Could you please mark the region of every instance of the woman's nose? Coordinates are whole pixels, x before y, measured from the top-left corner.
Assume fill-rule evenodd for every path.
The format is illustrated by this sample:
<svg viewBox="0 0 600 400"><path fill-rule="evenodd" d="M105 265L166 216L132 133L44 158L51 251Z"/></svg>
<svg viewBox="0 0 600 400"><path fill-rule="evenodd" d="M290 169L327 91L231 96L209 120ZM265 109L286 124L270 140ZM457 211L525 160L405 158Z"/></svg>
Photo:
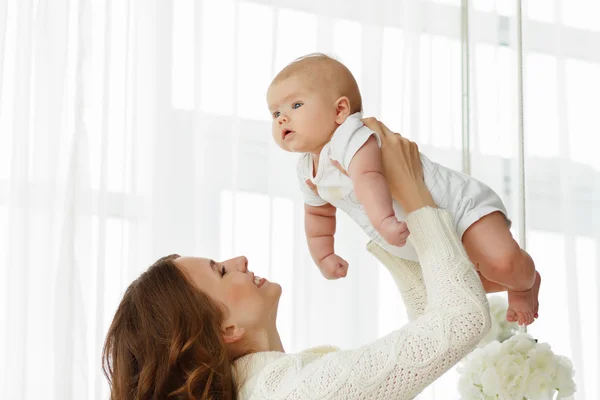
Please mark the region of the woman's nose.
<svg viewBox="0 0 600 400"><path fill-rule="evenodd" d="M232 267L241 272L246 272L248 269L248 260L245 256L241 256L229 260L225 262L225 264L229 264L231 268Z"/></svg>

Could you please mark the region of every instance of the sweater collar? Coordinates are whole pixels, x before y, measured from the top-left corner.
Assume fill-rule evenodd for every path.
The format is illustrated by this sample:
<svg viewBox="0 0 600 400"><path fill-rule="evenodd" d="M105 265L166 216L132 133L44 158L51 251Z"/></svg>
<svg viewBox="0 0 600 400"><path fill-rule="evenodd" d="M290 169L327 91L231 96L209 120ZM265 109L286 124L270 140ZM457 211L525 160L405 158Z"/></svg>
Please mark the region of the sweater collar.
<svg viewBox="0 0 600 400"><path fill-rule="evenodd" d="M265 366L287 355L286 353L274 351L264 351L249 354L241 357L234 361L233 370L236 383L239 385L241 398L245 398L242 393L252 393L256 385L256 381L260 373Z"/></svg>

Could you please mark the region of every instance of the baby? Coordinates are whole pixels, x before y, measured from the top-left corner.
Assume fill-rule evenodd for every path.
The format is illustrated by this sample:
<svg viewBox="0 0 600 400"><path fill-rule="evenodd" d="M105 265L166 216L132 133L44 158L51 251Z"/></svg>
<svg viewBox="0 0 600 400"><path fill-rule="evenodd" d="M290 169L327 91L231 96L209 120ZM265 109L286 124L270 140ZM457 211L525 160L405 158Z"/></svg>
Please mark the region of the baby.
<svg viewBox="0 0 600 400"><path fill-rule="evenodd" d="M273 119L272 134L278 145L286 151L303 153L297 165L297 174L305 203L305 228L310 254L324 276L329 279L345 277L348 263L334 252L334 236L336 224L336 208L341 209L359 224L370 238L389 252L405 259L419 261L413 247L405 241L409 234L405 221L406 215L400 205L392 199L383 173L379 137L361 122L362 100L357 83L350 71L340 62L322 54L313 54L298 59L287 66L276 76L268 88L267 101ZM476 267L487 292L508 291L509 308L507 312L507 320L530 325L537 316L540 277L530 256L520 248L512 236L506 210L499 196L487 186L473 178L435 163L421 155L426 184L438 206L453 211L455 228L461 237L468 255Z"/></svg>

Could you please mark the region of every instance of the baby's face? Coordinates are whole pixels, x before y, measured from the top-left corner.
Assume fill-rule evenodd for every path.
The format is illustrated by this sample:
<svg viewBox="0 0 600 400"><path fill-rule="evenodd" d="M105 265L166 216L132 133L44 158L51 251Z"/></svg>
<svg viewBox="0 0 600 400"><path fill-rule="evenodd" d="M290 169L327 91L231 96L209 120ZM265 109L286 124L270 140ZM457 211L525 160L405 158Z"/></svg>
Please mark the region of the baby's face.
<svg viewBox="0 0 600 400"><path fill-rule="evenodd" d="M275 141L282 149L292 152L300 152L319 153L325 144L329 141L337 126L335 120L336 116L335 99L323 91L309 89L307 85L302 85L302 76L293 76L282 81L271 85L267 93L267 99L272 119L272 134Z"/></svg>

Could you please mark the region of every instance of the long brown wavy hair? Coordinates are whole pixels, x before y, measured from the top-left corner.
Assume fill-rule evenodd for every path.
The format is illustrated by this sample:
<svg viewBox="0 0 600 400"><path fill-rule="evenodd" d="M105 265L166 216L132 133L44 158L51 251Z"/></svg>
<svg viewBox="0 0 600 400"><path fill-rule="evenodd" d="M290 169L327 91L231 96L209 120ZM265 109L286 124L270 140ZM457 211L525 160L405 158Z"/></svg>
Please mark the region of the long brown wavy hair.
<svg viewBox="0 0 600 400"><path fill-rule="evenodd" d="M233 400L237 398L231 359L223 340L221 329L224 314L219 306L192 284L185 274L173 261L179 255L172 255L160 259L129 286L117 310L107 335L103 351L103 369L111 388L111 400L180 399Z"/></svg>

